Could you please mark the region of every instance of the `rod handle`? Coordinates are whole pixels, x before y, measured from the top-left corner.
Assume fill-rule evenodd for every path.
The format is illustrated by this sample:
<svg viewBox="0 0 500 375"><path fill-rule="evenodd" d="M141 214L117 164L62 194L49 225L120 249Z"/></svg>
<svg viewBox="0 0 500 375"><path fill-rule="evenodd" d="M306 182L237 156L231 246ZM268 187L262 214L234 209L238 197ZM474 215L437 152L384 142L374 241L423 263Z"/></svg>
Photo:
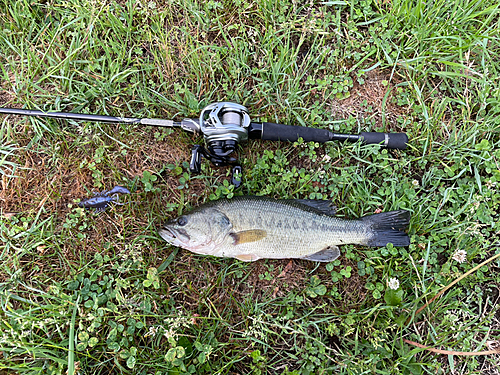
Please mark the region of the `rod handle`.
<svg viewBox="0 0 500 375"><path fill-rule="evenodd" d="M354 142L360 140L366 144L380 144L385 147L392 149L398 149L402 150L406 149L408 141L408 136L404 133L393 133L363 132L359 135L347 134L336 134L324 129L299 126L286 125L265 122L261 123L251 123L256 134L249 136L252 138L258 138L258 134L262 140L297 142L300 137L306 142L315 142L324 143L330 141L349 141Z"/></svg>
<svg viewBox="0 0 500 375"><path fill-rule="evenodd" d="M299 126L286 125L273 123L263 122L262 127L261 139L263 140L297 142L300 137L306 142L313 141L323 143L330 141L331 132L327 130L323 129L314 128Z"/></svg>
<svg viewBox="0 0 500 375"><path fill-rule="evenodd" d="M398 149L402 150L406 149L408 141L408 136L404 133L390 133L368 132L360 132L360 138L364 144L380 144L385 147L392 149Z"/></svg>

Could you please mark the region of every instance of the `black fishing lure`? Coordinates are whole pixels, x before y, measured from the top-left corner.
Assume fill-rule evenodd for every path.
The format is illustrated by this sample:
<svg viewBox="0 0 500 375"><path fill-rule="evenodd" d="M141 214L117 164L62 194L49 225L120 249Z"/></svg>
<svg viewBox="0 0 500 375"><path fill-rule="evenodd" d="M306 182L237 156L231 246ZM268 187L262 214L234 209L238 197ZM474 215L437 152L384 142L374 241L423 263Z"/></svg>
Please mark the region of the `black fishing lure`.
<svg viewBox="0 0 500 375"><path fill-rule="evenodd" d="M115 186L112 190L94 193L94 197L88 198L78 203L79 207L88 209L95 208L97 212L102 212L113 202L114 204L123 205L123 203L117 202L118 197L118 193L123 194L130 194L129 190L121 186Z"/></svg>

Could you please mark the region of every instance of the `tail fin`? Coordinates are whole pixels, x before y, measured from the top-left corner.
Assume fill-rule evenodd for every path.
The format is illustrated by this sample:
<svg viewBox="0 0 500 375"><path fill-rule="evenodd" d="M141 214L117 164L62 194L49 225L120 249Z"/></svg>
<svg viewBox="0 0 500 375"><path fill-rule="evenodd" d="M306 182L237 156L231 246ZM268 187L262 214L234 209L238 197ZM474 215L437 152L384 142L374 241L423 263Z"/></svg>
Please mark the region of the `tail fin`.
<svg viewBox="0 0 500 375"><path fill-rule="evenodd" d="M408 227L411 215L409 211L403 210L397 210L399 211L394 211L376 214L363 217L362 221L368 224L371 228L373 232L373 237L367 241L366 245L375 247L380 246L384 246L391 242L395 246L408 246L410 242L409 236L403 231Z"/></svg>

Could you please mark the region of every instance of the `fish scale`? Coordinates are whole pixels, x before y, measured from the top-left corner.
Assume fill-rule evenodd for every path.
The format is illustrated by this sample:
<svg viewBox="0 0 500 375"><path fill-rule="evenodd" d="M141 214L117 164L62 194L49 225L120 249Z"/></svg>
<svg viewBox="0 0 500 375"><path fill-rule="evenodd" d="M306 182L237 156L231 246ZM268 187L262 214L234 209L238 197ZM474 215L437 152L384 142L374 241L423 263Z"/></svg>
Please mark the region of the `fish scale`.
<svg viewBox="0 0 500 375"><path fill-rule="evenodd" d="M316 261L331 261L340 255L337 245L354 244L373 246L384 246L389 242L396 246L408 246L410 237L402 230L408 226L410 217L409 211L401 210L366 216L360 219L348 220L332 216L333 209L328 201L304 200L280 200L263 197L244 196L210 202L175 220L169 221L158 233L169 243L198 253L222 257L232 257L247 261L252 261L262 258L301 258Z"/></svg>

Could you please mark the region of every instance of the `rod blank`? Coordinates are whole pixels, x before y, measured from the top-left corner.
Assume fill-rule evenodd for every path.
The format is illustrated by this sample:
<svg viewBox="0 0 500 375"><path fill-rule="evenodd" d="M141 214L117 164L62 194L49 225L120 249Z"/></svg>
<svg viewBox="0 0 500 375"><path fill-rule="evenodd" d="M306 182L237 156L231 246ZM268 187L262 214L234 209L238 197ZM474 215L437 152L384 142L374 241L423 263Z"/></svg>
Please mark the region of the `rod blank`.
<svg viewBox="0 0 500 375"><path fill-rule="evenodd" d="M78 120L85 121L91 121L111 123L125 123L129 124L140 123L141 119L134 118L118 117L89 114L85 114L66 112L45 112L37 110L32 110L12 108L0 108L0 114L28 116L42 117L53 118Z"/></svg>

